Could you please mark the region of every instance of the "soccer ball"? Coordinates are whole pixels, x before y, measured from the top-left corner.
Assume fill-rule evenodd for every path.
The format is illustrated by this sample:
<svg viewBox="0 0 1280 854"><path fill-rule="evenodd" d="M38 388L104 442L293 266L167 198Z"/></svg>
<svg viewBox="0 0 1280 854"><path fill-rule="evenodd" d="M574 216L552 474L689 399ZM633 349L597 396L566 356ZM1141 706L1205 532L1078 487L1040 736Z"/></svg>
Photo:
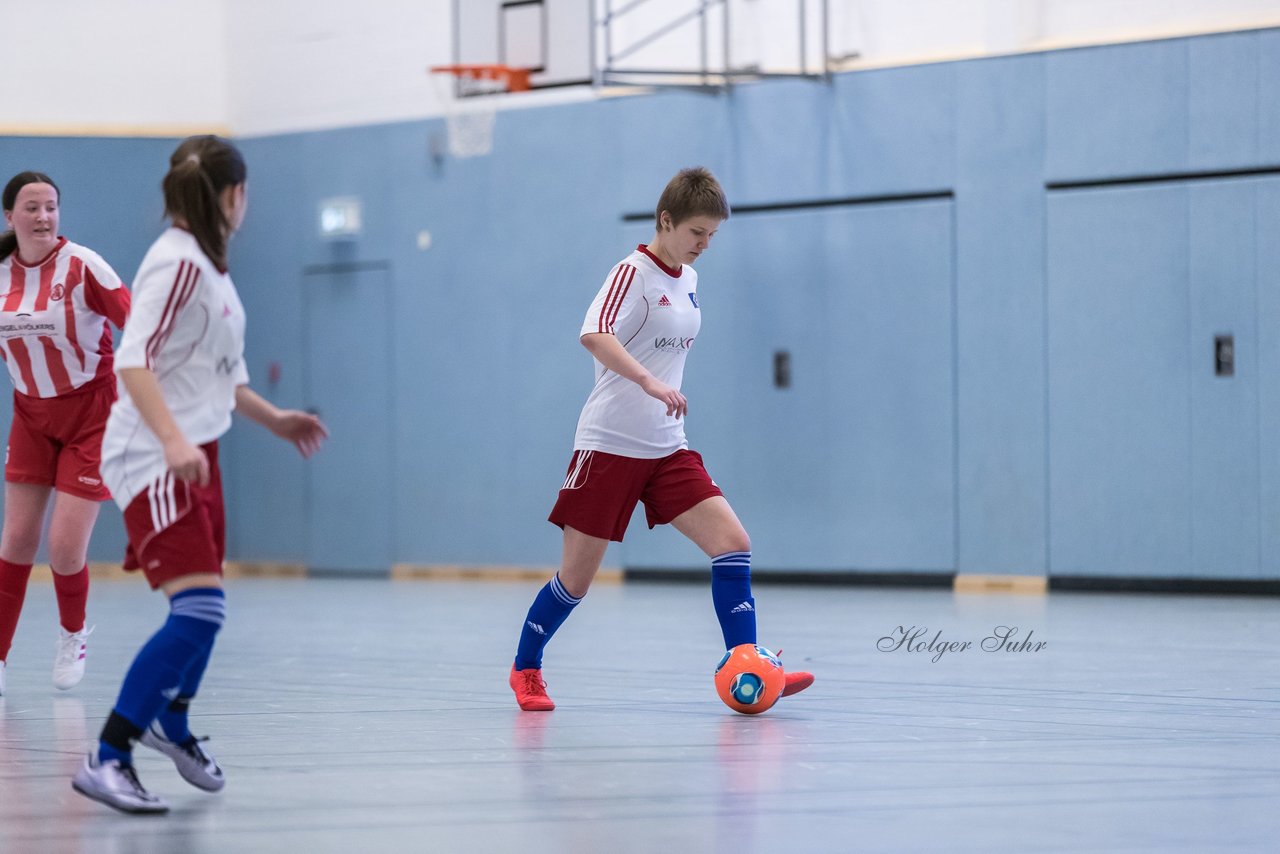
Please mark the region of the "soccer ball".
<svg viewBox="0 0 1280 854"><path fill-rule="evenodd" d="M781 695L785 683L784 672L780 659L770 650L754 644L741 644L727 651L716 668L714 680L718 695L731 709L744 714L759 714L771 708Z"/></svg>

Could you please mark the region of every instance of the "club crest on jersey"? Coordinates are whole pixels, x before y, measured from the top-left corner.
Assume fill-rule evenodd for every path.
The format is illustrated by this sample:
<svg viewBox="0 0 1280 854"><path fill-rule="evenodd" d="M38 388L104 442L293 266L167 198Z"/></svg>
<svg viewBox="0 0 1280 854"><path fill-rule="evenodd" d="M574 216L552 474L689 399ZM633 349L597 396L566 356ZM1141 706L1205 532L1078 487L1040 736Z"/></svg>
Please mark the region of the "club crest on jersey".
<svg viewBox="0 0 1280 854"><path fill-rule="evenodd" d="M671 302L667 296L664 293L659 300L657 304L660 307L667 307L671 306Z"/></svg>
<svg viewBox="0 0 1280 854"><path fill-rule="evenodd" d="M688 295L693 305L696 309L700 308L695 292L689 292Z"/></svg>
<svg viewBox="0 0 1280 854"><path fill-rule="evenodd" d="M49 299L55 301L59 301L63 299L64 295L64 284L58 283L51 288Z"/></svg>

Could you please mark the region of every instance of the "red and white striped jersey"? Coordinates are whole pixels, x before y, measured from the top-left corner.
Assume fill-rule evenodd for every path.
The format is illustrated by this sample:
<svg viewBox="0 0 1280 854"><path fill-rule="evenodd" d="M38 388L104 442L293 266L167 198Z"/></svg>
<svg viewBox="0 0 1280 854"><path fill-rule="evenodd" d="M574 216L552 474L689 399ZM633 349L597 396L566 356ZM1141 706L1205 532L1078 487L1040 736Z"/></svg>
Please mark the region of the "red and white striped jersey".
<svg viewBox="0 0 1280 854"><path fill-rule="evenodd" d="M681 386L685 361L700 327L696 271L687 264L676 270L669 268L642 245L612 269L588 311L580 334L614 333L628 352L658 380L677 389ZM657 459L687 447L683 420L667 415L666 405L646 394L639 385L610 371L595 361L596 383L581 413L575 438L575 450L596 450L631 458Z"/></svg>
<svg viewBox="0 0 1280 854"><path fill-rule="evenodd" d="M188 442L199 446L219 438L231 425L236 387L249 383L244 357L245 312L230 276L210 262L191 233L178 228L168 228L150 248L139 269L133 285L133 305L116 358L116 370L145 367L155 373L168 409ZM104 433L100 470L103 479L121 509L167 471L162 444L142 418L122 382Z"/></svg>
<svg viewBox="0 0 1280 854"><path fill-rule="evenodd" d="M112 268L94 251L60 237L56 248L42 260L30 266L21 262L16 251L0 262L0 287L5 289L0 299L0 351L17 392L31 397L48 398L65 394L112 373L113 339L110 326L123 327L130 308L130 294Z"/></svg>

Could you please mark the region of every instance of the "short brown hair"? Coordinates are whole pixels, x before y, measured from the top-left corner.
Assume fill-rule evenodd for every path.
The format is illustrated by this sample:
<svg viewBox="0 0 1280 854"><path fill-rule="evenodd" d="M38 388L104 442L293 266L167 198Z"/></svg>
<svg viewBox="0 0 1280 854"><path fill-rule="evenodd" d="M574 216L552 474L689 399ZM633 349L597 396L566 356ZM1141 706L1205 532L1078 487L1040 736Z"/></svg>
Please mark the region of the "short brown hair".
<svg viewBox="0 0 1280 854"><path fill-rule="evenodd" d="M664 210L670 215L673 227L694 216L708 216L726 220L730 215L730 208L722 187L710 171L702 167L684 168L672 178L663 191L658 202L655 214L657 226L661 228L661 215Z"/></svg>

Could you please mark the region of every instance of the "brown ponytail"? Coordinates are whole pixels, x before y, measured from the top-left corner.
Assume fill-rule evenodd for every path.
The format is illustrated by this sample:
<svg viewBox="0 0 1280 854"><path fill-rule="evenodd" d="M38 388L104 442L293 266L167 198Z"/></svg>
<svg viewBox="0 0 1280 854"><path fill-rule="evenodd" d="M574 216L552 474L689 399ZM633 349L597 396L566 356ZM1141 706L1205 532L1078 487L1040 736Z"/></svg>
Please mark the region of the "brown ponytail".
<svg viewBox="0 0 1280 854"><path fill-rule="evenodd" d="M227 140L210 134L186 138L171 155L170 168L162 183L166 217L184 222L204 252L219 269L227 269L227 243L231 229L220 204L220 195L224 189L243 184L247 178L247 167L239 151Z"/></svg>
<svg viewBox="0 0 1280 854"><path fill-rule="evenodd" d="M6 185L0 198L5 212L11 212L14 208L17 197L22 188L29 184L42 183L52 186L60 199L61 195L60 190L50 177L43 173L32 171L24 171L14 176ZM0 233L0 262L6 259L17 250L17 241L16 234L10 230Z"/></svg>

